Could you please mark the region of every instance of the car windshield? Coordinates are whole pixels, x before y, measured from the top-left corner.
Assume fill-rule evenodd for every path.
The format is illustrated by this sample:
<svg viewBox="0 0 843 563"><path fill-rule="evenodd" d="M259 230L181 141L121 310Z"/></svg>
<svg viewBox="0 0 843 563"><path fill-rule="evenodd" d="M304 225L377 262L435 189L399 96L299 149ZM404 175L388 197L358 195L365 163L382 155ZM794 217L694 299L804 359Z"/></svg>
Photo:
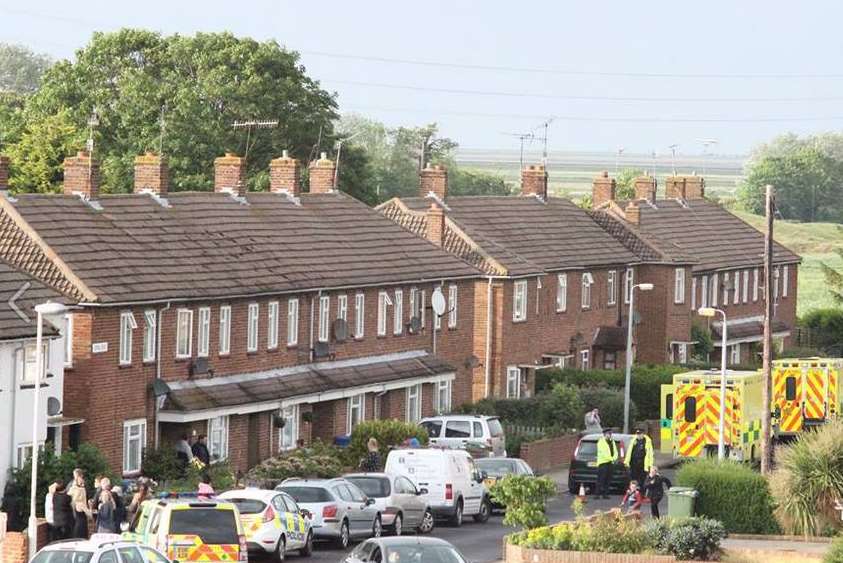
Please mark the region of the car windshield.
<svg viewBox="0 0 843 563"><path fill-rule="evenodd" d="M319 487L289 486L284 486L280 490L292 496L297 503L320 503L333 501L333 499L328 491L323 488Z"/></svg>
<svg viewBox="0 0 843 563"><path fill-rule="evenodd" d="M93 553L88 551L54 550L42 551L33 558L32 563L87 563L91 560Z"/></svg>
<svg viewBox="0 0 843 563"><path fill-rule="evenodd" d="M499 419L493 418L488 420L488 426L492 437L496 437L503 436L504 432L501 424Z"/></svg>
<svg viewBox="0 0 843 563"><path fill-rule="evenodd" d="M238 529L234 510L211 508L194 508L192 509L172 510L169 535L194 535L199 537L203 543L215 545L234 544L239 544Z"/></svg>
<svg viewBox="0 0 843 563"><path fill-rule="evenodd" d="M388 497L391 493L389 479L381 477L350 477L346 479L361 489L368 497L377 498L383 498Z"/></svg>
<svg viewBox="0 0 843 563"><path fill-rule="evenodd" d="M458 551L452 547L443 545L406 545L387 548L383 560L384 563L466 563L466 561Z"/></svg>
<svg viewBox="0 0 843 563"><path fill-rule="evenodd" d="M226 501L233 503L238 509L241 514L255 514L263 512L267 505L263 502L256 499L230 498Z"/></svg>
<svg viewBox="0 0 843 563"><path fill-rule="evenodd" d="M517 472L516 464L514 460L510 460L489 458L481 458L476 460L476 463L479 469L486 472L489 476L498 477L513 474Z"/></svg>
<svg viewBox="0 0 843 563"><path fill-rule="evenodd" d="M577 449L576 456L576 460L581 461L591 461L596 460L597 448L597 441L588 441L582 440Z"/></svg>

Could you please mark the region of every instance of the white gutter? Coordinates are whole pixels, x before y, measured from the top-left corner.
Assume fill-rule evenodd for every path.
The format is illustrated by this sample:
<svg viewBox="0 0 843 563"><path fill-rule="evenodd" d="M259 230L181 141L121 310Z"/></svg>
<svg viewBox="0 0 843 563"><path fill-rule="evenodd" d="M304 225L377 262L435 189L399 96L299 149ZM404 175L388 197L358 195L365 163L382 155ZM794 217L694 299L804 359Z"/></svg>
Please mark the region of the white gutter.
<svg viewBox="0 0 843 563"><path fill-rule="evenodd" d="M487 324L487 330L485 348L485 388L484 397L486 398L490 397L491 374L491 343L492 321L492 313L493 309L492 304L492 277L488 277L487 296L487 316L486 320Z"/></svg>

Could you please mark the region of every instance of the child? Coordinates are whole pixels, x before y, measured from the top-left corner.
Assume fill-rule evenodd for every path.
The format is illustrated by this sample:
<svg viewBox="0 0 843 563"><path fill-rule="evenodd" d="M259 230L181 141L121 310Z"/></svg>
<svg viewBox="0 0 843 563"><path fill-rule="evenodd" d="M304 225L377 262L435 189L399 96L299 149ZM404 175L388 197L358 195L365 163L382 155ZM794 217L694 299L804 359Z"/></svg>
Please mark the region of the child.
<svg viewBox="0 0 843 563"><path fill-rule="evenodd" d="M199 483L197 492L199 500L209 500L210 497L214 496L215 492L213 488L210 483L210 479L209 475L205 474L201 478L201 482Z"/></svg>
<svg viewBox="0 0 843 563"><path fill-rule="evenodd" d="M636 479L629 482L629 487L621 502L621 507L626 507L628 513L638 512L644 499L640 491Z"/></svg>

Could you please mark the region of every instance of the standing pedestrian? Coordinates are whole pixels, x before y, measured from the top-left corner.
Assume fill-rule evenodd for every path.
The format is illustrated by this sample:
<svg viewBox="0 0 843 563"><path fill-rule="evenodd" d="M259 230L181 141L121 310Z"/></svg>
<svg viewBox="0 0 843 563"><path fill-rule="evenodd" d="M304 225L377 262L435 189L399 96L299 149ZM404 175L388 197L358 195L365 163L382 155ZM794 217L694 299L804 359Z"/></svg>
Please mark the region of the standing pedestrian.
<svg viewBox="0 0 843 563"><path fill-rule="evenodd" d="M644 494L650 504L652 517L657 519L660 518L659 507L659 502L664 498L665 487L669 490L672 485L669 479L662 476L659 472L657 466L651 466L648 476L644 484Z"/></svg>
<svg viewBox="0 0 843 563"><path fill-rule="evenodd" d="M193 445L191 449L194 457L203 463L203 465L207 467L210 463L210 454L206 442L206 435L200 434L197 440Z"/></svg>
<svg viewBox="0 0 843 563"><path fill-rule="evenodd" d="M56 535L55 540L63 540L68 539L72 536L74 518L71 499L67 492L66 486L63 480L57 480L55 490L52 498L53 508L53 518Z"/></svg>
<svg viewBox="0 0 843 563"><path fill-rule="evenodd" d="M186 470L187 466L193 459L193 455L191 446L188 440L188 434L182 434L179 440L176 442L175 447L177 457L182 473Z"/></svg>
<svg viewBox="0 0 843 563"><path fill-rule="evenodd" d="M88 518L90 514L87 499L87 494L83 471L78 468L73 471L73 483L68 492L71 500L74 518L74 524L72 534L72 538L88 539Z"/></svg>
<svg viewBox="0 0 843 563"><path fill-rule="evenodd" d="M584 418L585 428L585 433L602 433L602 428L601 421L598 408L594 408L586 413Z"/></svg>
<svg viewBox="0 0 843 563"><path fill-rule="evenodd" d="M97 504L97 523L96 527L97 533L113 533L115 526L115 503L111 491L110 483L107 482L102 485L100 495Z"/></svg>
<svg viewBox="0 0 843 563"><path fill-rule="evenodd" d="M597 441L597 481L594 494L605 499L609 498L608 494L611 481L613 466L618 460L619 456L617 446L612 437L612 430L607 428L603 432L603 436Z"/></svg>
<svg viewBox="0 0 843 563"><path fill-rule="evenodd" d="M114 510L114 533L122 533L121 526L126 520L126 509L124 500L122 487L118 486L113 486L111 492L115 507Z"/></svg>
<svg viewBox="0 0 843 563"><path fill-rule="evenodd" d="M630 473L630 478L637 481L638 483L643 484L651 467L654 465L654 454L652 441L649 436L644 434L642 428L637 427L634 435L627 448L624 463L628 468Z"/></svg>
<svg viewBox="0 0 843 563"><path fill-rule="evenodd" d="M211 484L210 476L206 473L201 477L197 492L198 498L201 500L208 500L215 495L215 491Z"/></svg>
<svg viewBox="0 0 843 563"><path fill-rule="evenodd" d="M54 482L49 485L47 494L45 495L44 508L45 519L47 523L48 542L56 541L57 537L54 519L53 502L54 494L56 490L56 483Z"/></svg>
<svg viewBox="0 0 843 563"><path fill-rule="evenodd" d="M137 490L133 496L127 510L127 520L130 524L134 521L135 515L141 508L142 503L150 498L151 498L149 485L146 481L142 481L138 486Z"/></svg>
<svg viewBox="0 0 843 563"><path fill-rule="evenodd" d="M378 442L375 437L370 437L367 443L367 455L361 460L360 465L361 470L365 472L376 472L380 471L381 465L381 459Z"/></svg>

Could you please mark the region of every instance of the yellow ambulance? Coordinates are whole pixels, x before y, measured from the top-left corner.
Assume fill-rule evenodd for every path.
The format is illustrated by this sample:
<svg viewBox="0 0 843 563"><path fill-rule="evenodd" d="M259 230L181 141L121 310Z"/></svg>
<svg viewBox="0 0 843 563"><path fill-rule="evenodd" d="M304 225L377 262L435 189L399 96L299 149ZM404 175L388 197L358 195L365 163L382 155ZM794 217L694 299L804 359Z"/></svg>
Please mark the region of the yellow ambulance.
<svg viewBox="0 0 843 563"><path fill-rule="evenodd" d="M772 368L772 379L773 395L772 399L773 429L776 437L786 437L796 435L804 429L825 423L826 421L837 417L840 407L838 380L843 360L826 358L804 358L802 359L786 359L774 361Z"/></svg>

